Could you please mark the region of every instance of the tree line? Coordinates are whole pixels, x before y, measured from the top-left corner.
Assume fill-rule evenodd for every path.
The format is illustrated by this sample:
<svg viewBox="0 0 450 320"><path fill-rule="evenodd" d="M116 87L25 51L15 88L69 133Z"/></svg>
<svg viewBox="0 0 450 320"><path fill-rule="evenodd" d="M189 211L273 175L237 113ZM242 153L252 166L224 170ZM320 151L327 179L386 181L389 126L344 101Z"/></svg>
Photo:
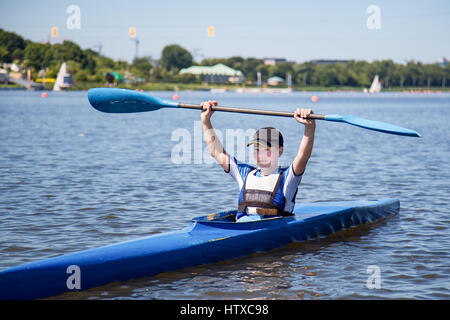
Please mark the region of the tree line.
<svg viewBox="0 0 450 320"><path fill-rule="evenodd" d="M375 75L378 75L384 87L447 87L450 81L450 65L442 66L436 63L432 64L425 64L418 61L408 61L404 64L395 63L391 60L385 60L369 62L352 60L345 63L325 64L317 64L313 62L282 62L275 65L265 65L263 59L257 58L245 58L237 56L228 58L210 58L204 59L200 62L195 62L191 53L181 46L174 44L165 46L161 53L161 58L143 57L136 58L130 63L109 58L92 49L81 49L79 45L71 41L65 41L56 44L34 42L24 39L17 34L0 29L0 63L16 63L32 70L33 75L37 76L39 71L45 70L46 77L56 77L57 73L62 62L66 62L69 72L73 74L74 82L105 82L105 73L113 71L120 73L129 81L140 82L167 82L200 83L201 79L189 74L178 75L179 70L194 65L210 66L218 63L222 63L234 69L242 71L248 84L255 84L259 72L264 83L269 77L276 76L286 79L287 75L291 74L292 84L297 87L308 86L332 86L369 87Z"/></svg>
<svg viewBox="0 0 450 320"><path fill-rule="evenodd" d="M223 59L206 59L201 62L202 65L212 65L216 63L222 63L231 67L242 71L248 80L255 81L258 72L260 72L263 81L273 76L277 76L286 79L288 74L291 74L292 80L294 86L322 86L326 87L333 86L366 87L370 86L375 75L378 75L384 87L414 87L418 86L437 87L444 87L449 85L450 75L450 65L442 66L438 63L432 64L424 64L420 62L413 61L409 61L404 64L395 63L391 60L385 60L369 62L360 60L360 61L351 60L345 63L323 64L319 64L312 62L297 63L295 62L282 62L275 65L264 65L264 59L235 57Z"/></svg>

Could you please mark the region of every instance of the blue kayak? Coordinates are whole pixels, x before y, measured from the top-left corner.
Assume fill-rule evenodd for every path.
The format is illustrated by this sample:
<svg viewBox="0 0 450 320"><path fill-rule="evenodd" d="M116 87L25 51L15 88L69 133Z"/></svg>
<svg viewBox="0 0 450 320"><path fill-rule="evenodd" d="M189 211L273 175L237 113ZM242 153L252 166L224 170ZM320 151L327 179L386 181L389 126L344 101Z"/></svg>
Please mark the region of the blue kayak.
<svg viewBox="0 0 450 320"><path fill-rule="evenodd" d="M303 241L329 235L338 231L362 224L376 221L399 213L400 204L398 199L383 199L367 201L324 202L304 204L297 204L294 210L295 215L287 217L276 217L255 221L238 223L234 222L235 210L194 218L187 228L177 231L154 235L139 239L68 254L25 264L0 271L0 299L34 299L54 296L69 291L80 291L118 281L154 275L187 267L216 262L246 255L256 252L263 252L284 246L294 241Z"/></svg>

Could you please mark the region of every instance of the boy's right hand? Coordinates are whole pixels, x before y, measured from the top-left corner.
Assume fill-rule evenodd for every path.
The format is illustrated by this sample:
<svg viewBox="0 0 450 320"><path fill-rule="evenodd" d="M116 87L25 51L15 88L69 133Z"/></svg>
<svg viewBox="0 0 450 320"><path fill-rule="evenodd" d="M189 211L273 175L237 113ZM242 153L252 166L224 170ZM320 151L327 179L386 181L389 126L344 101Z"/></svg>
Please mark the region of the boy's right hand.
<svg viewBox="0 0 450 320"><path fill-rule="evenodd" d="M201 113L201 117L202 123L205 123L206 121L210 121L210 119L212 115L214 112L211 108L213 107L211 106L217 106L219 102L210 100L206 102L202 102L201 105L203 109Z"/></svg>

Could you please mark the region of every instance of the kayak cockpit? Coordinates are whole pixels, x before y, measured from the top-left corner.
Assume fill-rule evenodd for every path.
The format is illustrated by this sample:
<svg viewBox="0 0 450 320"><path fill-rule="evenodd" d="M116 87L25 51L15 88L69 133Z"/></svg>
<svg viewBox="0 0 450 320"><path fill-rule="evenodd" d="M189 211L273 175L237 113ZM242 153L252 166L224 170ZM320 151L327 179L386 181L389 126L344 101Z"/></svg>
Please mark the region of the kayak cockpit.
<svg viewBox="0 0 450 320"><path fill-rule="evenodd" d="M292 220L295 220L294 216L290 216L286 217L282 216L275 216L264 218L260 220L243 222L236 222L235 217L236 219L237 210L231 210L212 214L206 216L202 216L196 217L191 220L194 225L199 225L225 229L245 230L249 230L260 229L274 226L275 224L286 223Z"/></svg>
<svg viewBox="0 0 450 320"><path fill-rule="evenodd" d="M191 222L196 222L194 221L201 222L205 221L214 222L235 222L237 211L235 210L229 210L231 211L227 211L216 213L211 214L204 216L194 217Z"/></svg>

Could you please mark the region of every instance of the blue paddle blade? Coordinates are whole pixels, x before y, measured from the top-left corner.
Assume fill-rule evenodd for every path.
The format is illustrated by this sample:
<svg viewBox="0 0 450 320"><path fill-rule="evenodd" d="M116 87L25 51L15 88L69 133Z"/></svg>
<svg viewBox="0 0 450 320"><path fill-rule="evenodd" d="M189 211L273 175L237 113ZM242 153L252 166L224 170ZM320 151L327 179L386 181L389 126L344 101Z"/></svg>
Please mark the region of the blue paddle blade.
<svg viewBox="0 0 450 320"><path fill-rule="evenodd" d="M178 106L177 102L168 101L134 90L111 88L93 88L88 91L88 98L91 105L96 109L102 112L109 113L130 113L152 111L167 107L173 108Z"/></svg>
<svg viewBox="0 0 450 320"><path fill-rule="evenodd" d="M349 124L367 129L381 132L386 133L399 135L408 136L420 137L421 135L417 132L409 129L394 125L378 121L370 120L362 118L352 115L344 115L332 114L330 115L326 115L324 119L328 121L343 122Z"/></svg>

